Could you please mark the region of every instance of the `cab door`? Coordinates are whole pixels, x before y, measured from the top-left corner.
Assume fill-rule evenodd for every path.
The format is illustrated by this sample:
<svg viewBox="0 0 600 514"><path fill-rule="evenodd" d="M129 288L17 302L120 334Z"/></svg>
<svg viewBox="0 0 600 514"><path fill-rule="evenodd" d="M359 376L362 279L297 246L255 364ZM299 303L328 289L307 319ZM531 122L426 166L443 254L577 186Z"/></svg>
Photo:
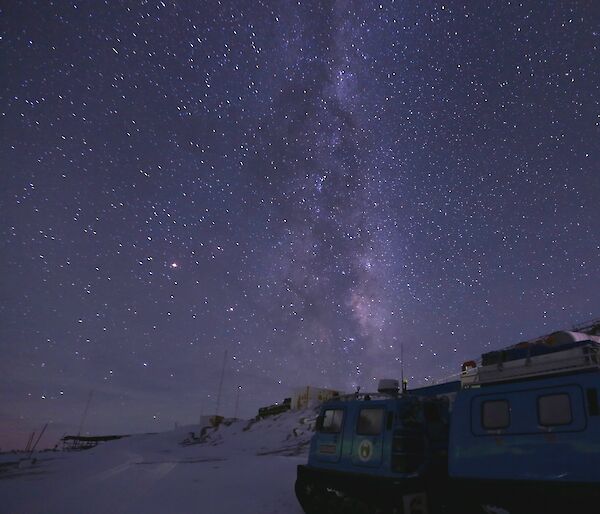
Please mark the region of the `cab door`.
<svg viewBox="0 0 600 514"><path fill-rule="evenodd" d="M340 460L343 438L343 430L345 419L345 408L341 407L327 407L322 412L318 420L314 451L317 460L323 462L337 462Z"/></svg>
<svg viewBox="0 0 600 514"><path fill-rule="evenodd" d="M385 428L386 409L384 405L360 407L357 415L355 428L353 436L352 453L352 461L355 465L367 467L379 467L382 462L383 443Z"/></svg>

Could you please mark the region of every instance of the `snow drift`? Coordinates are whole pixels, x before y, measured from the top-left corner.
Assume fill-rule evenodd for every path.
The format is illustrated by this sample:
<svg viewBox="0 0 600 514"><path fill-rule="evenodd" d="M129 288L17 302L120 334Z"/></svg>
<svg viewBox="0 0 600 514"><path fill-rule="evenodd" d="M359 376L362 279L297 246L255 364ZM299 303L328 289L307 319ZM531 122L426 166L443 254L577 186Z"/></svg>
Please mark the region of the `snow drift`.
<svg viewBox="0 0 600 514"><path fill-rule="evenodd" d="M11 454L0 455L0 484L1 512L34 514L129 513L276 514L303 514L293 492L297 464L304 463L314 425L315 411L307 410L290 412L258 421L241 420L204 430L201 437L197 427L185 427L164 433L133 436L102 444L90 450L75 452L39 452L33 455L33 461Z"/></svg>

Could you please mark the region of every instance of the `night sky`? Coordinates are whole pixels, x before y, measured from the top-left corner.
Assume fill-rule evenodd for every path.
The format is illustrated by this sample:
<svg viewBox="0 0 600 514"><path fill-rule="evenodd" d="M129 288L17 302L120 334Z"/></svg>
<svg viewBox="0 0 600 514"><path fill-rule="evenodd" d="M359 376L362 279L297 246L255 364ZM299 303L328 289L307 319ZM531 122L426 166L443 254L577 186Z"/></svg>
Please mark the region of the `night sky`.
<svg viewBox="0 0 600 514"><path fill-rule="evenodd" d="M241 386L239 415L247 417L307 384L344 390L375 389L379 377L400 377L401 344L410 388L450 376L481 353L600 316L600 5L594 1L453 2L365 1L151 1L11 1L2 3L0 53L0 448L24 447L29 433L51 420L46 446L65 433L76 433L90 390L93 395L83 432L118 433L165 430L214 412L224 352L228 352L220 414L233 415L237 386Z"/></svg>

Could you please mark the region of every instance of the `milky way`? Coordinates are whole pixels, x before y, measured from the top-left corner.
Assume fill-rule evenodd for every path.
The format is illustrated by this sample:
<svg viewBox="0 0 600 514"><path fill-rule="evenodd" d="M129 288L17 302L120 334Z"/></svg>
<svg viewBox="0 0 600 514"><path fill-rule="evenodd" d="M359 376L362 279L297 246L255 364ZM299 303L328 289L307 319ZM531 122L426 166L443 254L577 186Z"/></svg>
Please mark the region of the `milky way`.
<svg viewBox="0 0 600 514"><path fill-rule="evenodd" d="M591 2L550 3L530 2L374 2L350 1L278 2L12 2L2 8L1 70L0 299L0 447L24 446L28 433L51 420L50 439L77 430L90 390L93 396L84 431L98 433L160 430L214 412L223 354L227 351L221 412L232 415L238 386L242 386L240 414L246 416L308 384L345 390L374 388L379 377L399 377L401 348L411 386L454 376L463 362L483 352L600 316L600 217L596 211L600 192L600 9Z"/></svg>

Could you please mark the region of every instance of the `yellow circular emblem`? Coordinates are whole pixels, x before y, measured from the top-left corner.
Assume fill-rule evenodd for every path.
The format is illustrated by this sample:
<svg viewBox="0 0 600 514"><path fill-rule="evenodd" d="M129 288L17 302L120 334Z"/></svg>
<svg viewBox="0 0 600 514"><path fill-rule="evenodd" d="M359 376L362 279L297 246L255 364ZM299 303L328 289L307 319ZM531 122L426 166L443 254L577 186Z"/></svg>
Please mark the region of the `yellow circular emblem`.
<svg viewBox="0 0 600 514"><path fill-rule="evenodd" d="M373 446L370 440L365 439L361 441L358 450L358 455L361 461L365 462L371 459L373 451Z"/></svg>

